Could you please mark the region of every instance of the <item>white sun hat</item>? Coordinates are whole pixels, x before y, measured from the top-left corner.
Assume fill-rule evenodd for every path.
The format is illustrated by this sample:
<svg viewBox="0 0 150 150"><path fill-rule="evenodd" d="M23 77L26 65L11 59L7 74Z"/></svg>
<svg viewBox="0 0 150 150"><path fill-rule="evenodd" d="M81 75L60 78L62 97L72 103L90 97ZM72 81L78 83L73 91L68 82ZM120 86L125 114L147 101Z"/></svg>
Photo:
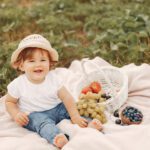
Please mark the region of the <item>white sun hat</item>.
<svg viewBox="0 0 150 150"><path fill-rule="evenodd" d="M19 43L18 47L13 53L11 57L11 64L13 65L17 59L19 54L20 54L20 52L26 48L30 47L34 47L41 48L48 51L50 54L52 61L58 61L58 52L53 48L52 47L50 43L47 39L42 36L38 34L32 34L26 37Z"/></svg>

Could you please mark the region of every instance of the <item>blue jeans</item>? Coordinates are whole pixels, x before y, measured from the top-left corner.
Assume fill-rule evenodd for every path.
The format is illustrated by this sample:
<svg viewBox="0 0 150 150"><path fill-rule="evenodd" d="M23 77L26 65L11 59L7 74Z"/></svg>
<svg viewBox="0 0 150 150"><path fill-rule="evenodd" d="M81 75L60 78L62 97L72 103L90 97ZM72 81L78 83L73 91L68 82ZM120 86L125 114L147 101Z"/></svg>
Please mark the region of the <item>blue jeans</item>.
<svg viewBox="0 0 150 150"><path fill-rule="evenodd" d="M56 135L60 133L61 133L60 129L55 125L61 121L61 120L66 119L70 119L70 117L63 103L61 103L56 106L56 107L49 110L38 112L34 112L30 114L29 115L29 123L25 126L24 127L32 131L36 132L42 137L46 139L52 144L53 144L53 140Z"/></svg>

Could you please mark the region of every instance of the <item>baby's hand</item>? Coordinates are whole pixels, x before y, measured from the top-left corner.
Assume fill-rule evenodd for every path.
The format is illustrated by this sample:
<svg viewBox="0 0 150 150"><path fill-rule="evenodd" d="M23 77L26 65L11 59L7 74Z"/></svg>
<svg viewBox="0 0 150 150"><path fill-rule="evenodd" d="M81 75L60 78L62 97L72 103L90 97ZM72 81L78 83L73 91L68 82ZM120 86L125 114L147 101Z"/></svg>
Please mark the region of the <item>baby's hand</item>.
<svg viewBox="0 0 150 150"><path fill-rule="evenodd" d="M81 127L87 127L88 123L88 122L84 117L83 119L80 115L76 115L76 116L71 117L71 120L73 124L77 124Z"/></svg>
<svg viewBox="0 0 150 150"><path fill-rule="evenodd" d="M20 125L23 126L28 124L29 120L28 115L26 113L22 112L18 112L16 116L14 118L15 122Z"/></svg>

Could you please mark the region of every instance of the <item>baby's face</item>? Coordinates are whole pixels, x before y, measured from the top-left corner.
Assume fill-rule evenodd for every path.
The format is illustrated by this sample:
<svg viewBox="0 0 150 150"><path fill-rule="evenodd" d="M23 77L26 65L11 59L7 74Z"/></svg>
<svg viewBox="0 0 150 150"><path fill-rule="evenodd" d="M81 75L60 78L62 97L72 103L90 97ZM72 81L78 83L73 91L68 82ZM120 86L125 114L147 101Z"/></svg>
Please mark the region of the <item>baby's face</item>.
<svg viewBox="0 0 150 150"><path fill-rule="evenodd" d="M49 71L50 66L50 62L48 54L48 52L43 50L42 52L41 50L37 48L34 52L31 58L27 58L21 65L20 67L21 71L24 71L27 76L28 79L33 83L38 83L36 84L43 82L45 78L45 77Z"/></svg>

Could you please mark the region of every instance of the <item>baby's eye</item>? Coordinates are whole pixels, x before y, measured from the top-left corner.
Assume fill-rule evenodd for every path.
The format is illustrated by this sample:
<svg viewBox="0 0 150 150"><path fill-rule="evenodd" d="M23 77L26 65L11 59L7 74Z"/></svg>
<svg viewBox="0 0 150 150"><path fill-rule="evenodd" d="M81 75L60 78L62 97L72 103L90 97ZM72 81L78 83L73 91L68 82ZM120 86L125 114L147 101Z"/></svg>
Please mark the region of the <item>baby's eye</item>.
<svg viewBox="0 0 150 150"><path fill-rule="evenodd" d="M46 61L46 59L41 59L41 61Z"/></svg>
<svg viewBox="0 0 150 150"><path fill-rule="evenodd" d="M33 60L29 60L29 62L36 62Z"/></svg>

